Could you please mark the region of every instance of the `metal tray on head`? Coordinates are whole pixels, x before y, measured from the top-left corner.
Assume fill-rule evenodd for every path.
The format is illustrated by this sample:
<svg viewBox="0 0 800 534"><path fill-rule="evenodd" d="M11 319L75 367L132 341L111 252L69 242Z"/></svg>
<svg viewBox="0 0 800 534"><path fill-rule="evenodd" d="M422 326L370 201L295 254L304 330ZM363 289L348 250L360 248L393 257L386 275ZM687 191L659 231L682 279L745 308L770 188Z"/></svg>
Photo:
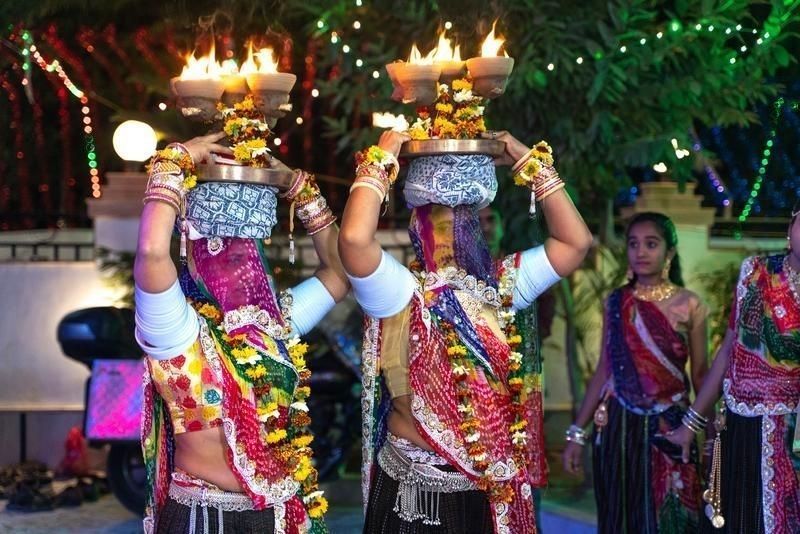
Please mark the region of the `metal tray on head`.
<svg viewBox="0 0 800 534"><path fill-rule="evenodd" d="M411 140L404 143L401 148L400 155L407 157L415 157L448 154L484 154L496 157L502 155L505 149L504 142L491 139L429 139L425 140Z"/></svg>
<svg viewBox="0 0 800 534"><path fill-rule="evenodd" d="M294 178L294 170L259 168L241 165L199 164L197 168L198 180L204 182L223 182L256 184L273 186L284 190L290 187Z"/></svg>

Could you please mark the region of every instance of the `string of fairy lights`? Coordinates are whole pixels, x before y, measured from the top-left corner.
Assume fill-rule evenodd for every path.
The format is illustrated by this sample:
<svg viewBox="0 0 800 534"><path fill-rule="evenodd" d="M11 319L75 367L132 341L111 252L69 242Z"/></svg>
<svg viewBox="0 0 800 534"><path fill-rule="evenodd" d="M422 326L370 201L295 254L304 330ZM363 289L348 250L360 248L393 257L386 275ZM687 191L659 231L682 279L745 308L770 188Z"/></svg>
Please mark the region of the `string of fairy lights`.
<svg viewBox="0 0 800 534"><path fill-rule="evenodd" d="M621 42L617 48L609 53L627 54L636 46L643 46L664 41L675 35L683 39L698 37L716 32L738 41L731 47L728 61L732 67L745 55L769 42L774 36L769 30L750 27L740 24L721 26L712 23L696 22L692 24L685 24L677 20L672 20L661 29L647 36L636 36ZM364 60L352 52L358 48L346 39L348 35L361 29L362 23L357 19L339 28L332 28L325 19L319 19L315 25L320 34L327 32L332 45L338 46L345 57L354 57L355 67L360 68L365 66ZM773 127L761 155L761 162L746 203L739 217L739 223L745 222L750 215L755 201L759 194L769 166L771 151L777 134ZM703 165L705 175L716 203L726 207L730 206L733 201L732 195L714 167L705 161ZM606 56L602 51L588 56L576 55L574 61L576 65L587 66L590 59L601 60ZM672 143L677 159L687 156L689 152L677 145L677 140L673 138ZM692 150L698 154L703 148L698 138L692 136ZM666 172L668 168L664 162L657 162L653 168L658 172ZM548 62L544 68L549 72L554 72L558 67L557 62ZM372 73L372 77L377 79L381 77L381 71L376 69ZM446 31L452 29L452 23L448 21L443 26ZM363 0L355 0L356 7L363 6ZM319 96L319 91L315 89L311 92L314 97ZM780 21L785 22L790 14L785 14Z"/></svg>
<svg viewBox="0 0 800 534"><path fill-rule="evenodd" d="M627 54L636 46L646 46L676 37L684 39L717 32L738 40L730 50L729 62L733 66L744 55L769 41L774 35L767 29L748 28L741 24L720 27L710 23L698 22L687 24L674 19L657 31L645 36L636 36L620 41L619 45L606 54ZM23 59L22 68L25 74L21 84L30 85L32 64L36 63L44 72L55 74L70 94L80 101L85 142L86 162L92 187L92 194L96 199L102 195L92 117L88 96L70 79L58 59L47 61L35 43L31 32L23 30L19 32L22 46L19 52ZM370 67L358 53L358 45L350 41L362 28L362 22L358 19L350 21L334 29L324 18L316 22L317 35L327 34L331 44L337 47L345 57L350 57L357 69ZM773 125L762 150L760 163L747 200L737 220L743 224L752 213L765 179L778 130ZM717 193L725 206L730 205L732 197L724 183L712 166L706 163L704 169L712 191ZM602 60L605 56L604 51L588 55L575 55L574 64L585 66L592 60ZM543 70L553 72L560 67L556 60L543 65ZM377 79L383 77L380 68L374 68L371 73L372 78ZM702 150L699 139L693 139L692 147L695 152ZM678 158L687 151L672 143ZM321 94L317 87L311 87L310 96L316 98ZM453 26L448 20L443 26L445 30L451 30ZM354 0L355 6L361 8L364 4L363 0ZM777 113L783 104L780 99L774 106ZM658 162L659 169L663 168L663 162ZM297 122L302 125L302 118L298 117Z"/></svg>
<svg viewBox="0 0 800 534"><path fill-rule="evenodd" d="M23 30L19 33L22 40L22 47L19 52L23 59L22 68L25 75L22 83L27 86L31 83L32 63L34 63L46 73L55 73L66 89L80 102L84 137L84 145L89 176L93 197L98 198L102 196L99 173L95 139L93 135L93 123L88 97L70 78L64 70L58 58L48 63L35 43L31 31Z"/></svg>
<svg viewBox="0 0 800 534"><path fill-rule="evenodd" d="M749 218L753 210L764 184L768 169L772 159L776 141L778 137L778 126L781 116L785 109L797 110L800 106L800 102L787 102L785 98L779 97L773 104L771 112L771 118L767 138L761 151L760 165L755 179L742 211L738 217L738 222L740 226L737 235L741 234L741 227Z"/></svg>

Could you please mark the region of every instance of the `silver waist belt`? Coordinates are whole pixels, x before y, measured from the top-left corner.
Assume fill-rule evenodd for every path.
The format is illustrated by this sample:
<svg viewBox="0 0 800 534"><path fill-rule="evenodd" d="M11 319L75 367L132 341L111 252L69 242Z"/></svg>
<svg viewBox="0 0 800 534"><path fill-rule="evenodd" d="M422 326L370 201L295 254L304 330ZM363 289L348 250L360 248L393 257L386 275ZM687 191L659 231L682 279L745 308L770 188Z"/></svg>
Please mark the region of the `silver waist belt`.
<svg viewBox="0 0 800 534"><path fill-rule="evenodd" d="M394 510L403 521L411 522L420 519L427 525L440 525L439 510L439 494L444 494L477 490L475 483L459 472L445 472L431 465L413 462L387 441L378 453L378 463L386 474L393 480L399 483Z"/></svg>
<svg viewBox="0 0 800 534"><path fill-rule="evenodd" d="M169 487L169 497L175 501L190 508L189 534L194 534L198 533L196 509L200 505L203 517L203 524L202 533L209 534L209 518L208 509L212 508L217 510L217 529L220 534L224 532L223 512L242 512L254 509L252 501L248 495L240 493L235 493L195 486L188 486L179 485L173 479Z"/></svg>

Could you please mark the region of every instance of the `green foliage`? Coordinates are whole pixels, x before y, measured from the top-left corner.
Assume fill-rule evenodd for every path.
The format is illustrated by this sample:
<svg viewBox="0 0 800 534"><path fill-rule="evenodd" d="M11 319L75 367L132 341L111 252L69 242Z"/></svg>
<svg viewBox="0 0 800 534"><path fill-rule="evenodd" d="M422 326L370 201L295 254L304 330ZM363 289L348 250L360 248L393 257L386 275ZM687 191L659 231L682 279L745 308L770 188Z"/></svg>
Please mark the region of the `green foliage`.
<svg viewBox="0 0 800 534"><path fill-rule="evenodd" d="M727 331L729 319L732 309L733 296L739 273L739 264L729 263L716 270L698 275L699 282L704 286L708 301L707 303L712 313L708 316L709 338L713 355L719 347Z"/></svg>
<svg viewBox="0 0 800 534"><path fill-rule="evenodd" d="M320 68L328 66L338 73L318 86L331 107L326 124L340 151L347 154L376 138L363 119L374 111L414 112L388 100L390 89L382 66L389 60L405 57L413 41L425 52L433 46L439 24L452 20L453 32L466 57L476 53L477 44L488 31L487 22L499 17L499 32L508 38L508 52L517 62L505 95L488 106L488 124L495 129L507 129L529 143L545 137L556 149L558 170L573 184L573 192L585 210L606 209L605 201L629 182L628 169L664 161L673 177L681 182L691 178L692 158L677 159L670 141L675 138L683 149L692 145L691 134L697 125L746 125L758 121L752 106L771 101L780 89L771 76L794 60L785 47L787 40L796 37L789 25L798 2L757 3L740 0L665 3L651 0L570 2L519 0L488 3L476 1L406 2L400 10L395 3L377 0L357 9L346 2L308 2L309 10L326 23L320 34L327 38L336 29L341 42L325 44L320 52ZM519 206L511 201L500 196L501 209L506 212L519 211ZM759 29L759 36L735 31L737 25ZM356 45L349 55L341 53L343 42ZM768 28L770 35L760 46L754 42ZM354 19L362 23L359 31L351 29ZM355 56L363 59L363 67L355 67ZM380 79L371 78L374 69L381 73ZM740 46L747 46L748 53L740 53Z"/></svg>
<svg viewBox="0 0 800 534"><path fill-rule="evenodd" d="M96 258L105 283L114 289L120 288L124 289L124 293L120 296L118 304L130 308L134 308L134 284L133 267L135 255L129 252L122 252L112 251L102 247L97 249L96 254Z"/></svg>

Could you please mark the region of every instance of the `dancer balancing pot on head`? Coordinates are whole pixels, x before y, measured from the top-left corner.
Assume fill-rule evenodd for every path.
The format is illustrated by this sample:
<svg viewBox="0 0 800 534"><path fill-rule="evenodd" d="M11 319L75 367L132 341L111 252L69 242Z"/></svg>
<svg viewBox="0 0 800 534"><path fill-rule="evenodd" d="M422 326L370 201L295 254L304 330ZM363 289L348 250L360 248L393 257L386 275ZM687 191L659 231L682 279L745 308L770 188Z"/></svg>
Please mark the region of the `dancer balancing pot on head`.
<svg viewBox="0 0 800 534"><path fill-rule="evenodd" d="M700 503L700 475L697 449L693 446L689 463L683 463L679 449L664 439L664 435L681 425L682 418L689 417L700 430L707 421L688 411L690 379L686 371L686 363L691 362L691 384L698 390L707 371L707 308L695 293L683 287L677 245L677 234L673 222L664 214L647 212L635 215L629 223L626 234L629 283L611 293L605 303L602 350L596 371L590 382L575 421L566 433L567 445L563 455L564 469L575 475L580 470L584 447L589 440L583 428L593 419L595 428L591 441L593 448L593 474L598 514L598 533L657 533L669 528L676 532L697 532Z"/></svg>
<svg viewBox="0 0 800 534"><path fill-rule="evenodd" d="M494 136L505 143L505 152L497 163L490 156L441 154L412 160L403 193L412 209L409 232L417 259L407 268L381 249L376 234L381 208L398 172L396 156L406 136L386 131L377 145L362 153L343 219L339 242L340 254L358 301L367 315L363 360L364 458L363 480L367 505L364 532L535 533L531 488L544 484L547 471L542 453L541 398L528 359L516 349L521 341L514 324L514 312L527 306L548 287L579 266L593 239L555 172L550 148L542 142L531 150L505 131ZM518 162L516 180L530 188L540 202L551 234L544 245L494 262L479 228L478 210L492 201L496 191L495 164L511 164Z"/></svg>
<svg viewBox="0 0 800 534"><path fill-rule="evenodd" d="M280 533L327 532L322 517L328 504L318 489L311 457L308 406L310 372L304 362L305 345L296 337L310 330L348 291L349 286L338 258L336 221L310 174L296 170L294 184L284 196L297 207L297 213L311 237L321 264L313 277L278 295L264 248L276 221L277 189L264 185L213 182L196 184L193 166L211 158L211 152L226 154L231 150L218 144L221 133L170 146L152 158L134 270L136 285L136 336L147 355L142 439L149 488L145 524L145 532L251 532ZM180 224L185 262L179 274L170 256L170 243L176 219ZM269 165L287 169L275 159Z"/></svg>
<svg viewBox="0 0 800 534"><path fill-rule="evenodd" d="M785 253L747 258L742 264L734 295L728 329L704 384L691 408L696 418L711 417L714 403L722 396L723 403L714 423L716 431L707 489L703 493L706 516L702 521L703 531L732 534L758 533L771 534L795 534L800 532L800 488L791 453L800 451L800 433L789 434L789 426L800 401L800 226L798 201L792 213L787 238L789 249ZM684 461L697 429L690 418L667 438L683 447Z"/></svg>

